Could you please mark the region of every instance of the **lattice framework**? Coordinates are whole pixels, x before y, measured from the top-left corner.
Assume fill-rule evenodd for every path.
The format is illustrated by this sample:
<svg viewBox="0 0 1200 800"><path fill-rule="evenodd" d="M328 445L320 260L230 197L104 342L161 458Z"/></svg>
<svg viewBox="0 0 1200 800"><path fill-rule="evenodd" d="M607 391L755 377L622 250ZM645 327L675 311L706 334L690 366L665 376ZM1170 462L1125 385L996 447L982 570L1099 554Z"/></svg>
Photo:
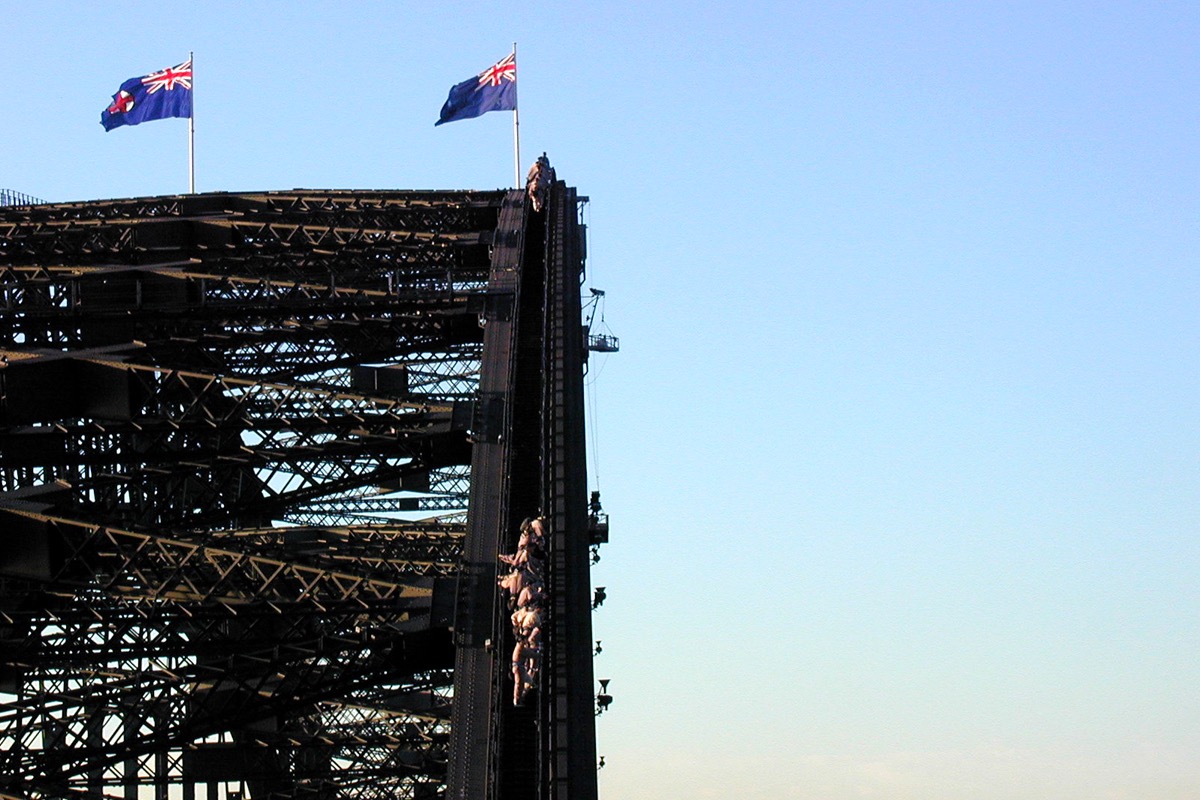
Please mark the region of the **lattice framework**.
<svg viewBox="0 0 1200 800"><path fill-rule="evenodd" d="M258 797L429 797L444 787L453 677L446 597L459 568L491 255L502 192L285 192L157 198L0 209L0 517L7 546L0 567L0 794L19 797L182 796L224 797L236 788Z"/></svg>

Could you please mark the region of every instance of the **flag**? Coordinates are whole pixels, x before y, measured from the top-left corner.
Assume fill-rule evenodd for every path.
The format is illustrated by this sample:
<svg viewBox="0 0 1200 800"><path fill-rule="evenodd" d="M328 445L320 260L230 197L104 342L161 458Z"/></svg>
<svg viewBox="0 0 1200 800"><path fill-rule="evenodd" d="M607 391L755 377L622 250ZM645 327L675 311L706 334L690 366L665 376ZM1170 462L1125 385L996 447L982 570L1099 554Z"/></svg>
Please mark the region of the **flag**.
<svg viewBox="0 0 1200 800"><path fill-rule="evenodd" d="M490 111L503 110L516 110L517 104L515 52L482 73L452 87L435 126L443 123L476 117Z"/></svg>
<svg viewBox="0 0 1200 800"><path fill-rule="evenodd" d="M132 78L124 82L113 96L113 102L102 112L100 121L107 131L123 125L135 125L142 122L173 117L188 118L192 117L192 63L190 59L180 64L142 77Z"/></svg>

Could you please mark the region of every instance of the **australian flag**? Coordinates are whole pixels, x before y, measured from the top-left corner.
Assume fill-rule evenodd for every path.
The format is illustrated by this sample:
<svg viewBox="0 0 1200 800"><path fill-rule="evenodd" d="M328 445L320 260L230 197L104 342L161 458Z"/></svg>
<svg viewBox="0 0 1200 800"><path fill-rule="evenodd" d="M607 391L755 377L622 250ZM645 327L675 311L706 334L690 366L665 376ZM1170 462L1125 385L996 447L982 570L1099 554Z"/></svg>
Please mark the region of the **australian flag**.
<svg viewBox="0 0 1200 800"><path fill-rule="evenodd" d="M102 112L100 121L107 131L123 125L135 125L142 122L173 117L190 118L192 114L192 63L190 59L181 64L141 77L132 78L124 82L113 96L113 102Z"/></svg>
<svg viewBox="0 0 1200 800"><path fill-rule="evenodd" d="M515 110L517 106L517 97L515 52L480 74L452 87L435 126L448 122L476 117L490 111L503 110Z"/></svg>

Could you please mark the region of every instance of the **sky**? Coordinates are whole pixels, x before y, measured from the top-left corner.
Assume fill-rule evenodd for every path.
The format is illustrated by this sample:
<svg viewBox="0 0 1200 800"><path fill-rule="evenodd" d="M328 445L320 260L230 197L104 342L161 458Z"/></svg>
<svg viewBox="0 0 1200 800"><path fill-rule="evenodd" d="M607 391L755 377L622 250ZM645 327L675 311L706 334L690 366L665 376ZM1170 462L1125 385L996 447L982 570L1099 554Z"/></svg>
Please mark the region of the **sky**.
<svg viewBox="0 0 1200 800"><path fill-rule="evenodd" d="M1200 797L1200 137L1200 5L1189 2L643 2L639 3L1 2L5 45L0 51L0 186L55 202L186 192L187 123L173 119L104 133L98 116L122 81L195 57L197 190L495 188L514 182L510 113L433 127L449 89L518 48L522 163L546 151L559 176L588 198L588 286L605 290L604 320L622 351L593 357L588 378L591 481L611 518L612 538L593 574L609 598L595 614L596 670L616 699L597 721L603 800L857 800L1193 800Z"/></svg>

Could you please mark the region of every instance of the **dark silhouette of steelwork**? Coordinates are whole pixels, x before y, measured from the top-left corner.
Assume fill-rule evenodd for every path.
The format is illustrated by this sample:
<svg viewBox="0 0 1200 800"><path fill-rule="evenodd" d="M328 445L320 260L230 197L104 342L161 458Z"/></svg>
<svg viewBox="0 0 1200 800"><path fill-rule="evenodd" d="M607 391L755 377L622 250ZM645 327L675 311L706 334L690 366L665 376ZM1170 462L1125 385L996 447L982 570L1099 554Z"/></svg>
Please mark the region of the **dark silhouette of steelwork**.
<svg viewBox="0 0 1200 800"><path fill-rule="evenodd" d="M596 796L588 516L582 421L582 370L587 353L580 313L583 244L575 191L556 181L537 212L523 192L307 191L194 195L0 208L0 798L526 798L590 800ZM548 617L543 671L526 704L512 707L507 652L513 644L496 585L497 554L513 549L522 517L546 517Z"/></svg>

